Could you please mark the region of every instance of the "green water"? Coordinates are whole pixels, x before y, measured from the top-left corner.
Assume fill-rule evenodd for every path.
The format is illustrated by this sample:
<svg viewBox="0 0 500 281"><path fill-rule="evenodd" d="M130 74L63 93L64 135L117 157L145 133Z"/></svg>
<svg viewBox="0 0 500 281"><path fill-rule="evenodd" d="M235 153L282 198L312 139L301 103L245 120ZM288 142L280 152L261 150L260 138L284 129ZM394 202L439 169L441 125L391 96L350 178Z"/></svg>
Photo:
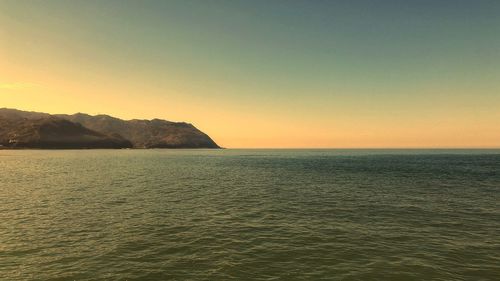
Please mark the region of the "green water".
<svg viewBox="0 0 500 281"><path fill-rule="evenodd" d="M164 150L0 151L0 280L500 280L500 150Z"/></svg>

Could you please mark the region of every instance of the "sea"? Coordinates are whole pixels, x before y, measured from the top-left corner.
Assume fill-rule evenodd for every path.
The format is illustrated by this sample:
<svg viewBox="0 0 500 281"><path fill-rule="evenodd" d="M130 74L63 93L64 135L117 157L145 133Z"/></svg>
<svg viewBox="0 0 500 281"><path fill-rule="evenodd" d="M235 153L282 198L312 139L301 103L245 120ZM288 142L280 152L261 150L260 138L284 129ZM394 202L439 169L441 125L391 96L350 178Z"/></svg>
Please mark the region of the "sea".
<svg viewBox="0 0 500 281"><path fill-rule="evenodd" d="M285 150L262 149L184 150L151 149L147 150L0 150L0 280L325 280L500 280L500 150Z"/></svg>

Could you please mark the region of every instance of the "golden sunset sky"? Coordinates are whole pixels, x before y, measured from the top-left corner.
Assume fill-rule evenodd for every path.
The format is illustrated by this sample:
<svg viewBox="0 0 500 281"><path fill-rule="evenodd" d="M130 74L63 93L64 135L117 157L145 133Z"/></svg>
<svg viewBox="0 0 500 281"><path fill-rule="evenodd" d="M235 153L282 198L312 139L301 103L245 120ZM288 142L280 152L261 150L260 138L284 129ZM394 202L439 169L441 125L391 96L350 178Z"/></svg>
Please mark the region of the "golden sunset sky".
<svg viewBox="0 0 500 281"><path fill-rule="evenodd" d="M230 148L423 148L500 147L500 1L161 1L30 1L0 0L0 107L52 113L73 113L106 114L125 119L158 118L192 123L213 138L219 145Z"/></svg>

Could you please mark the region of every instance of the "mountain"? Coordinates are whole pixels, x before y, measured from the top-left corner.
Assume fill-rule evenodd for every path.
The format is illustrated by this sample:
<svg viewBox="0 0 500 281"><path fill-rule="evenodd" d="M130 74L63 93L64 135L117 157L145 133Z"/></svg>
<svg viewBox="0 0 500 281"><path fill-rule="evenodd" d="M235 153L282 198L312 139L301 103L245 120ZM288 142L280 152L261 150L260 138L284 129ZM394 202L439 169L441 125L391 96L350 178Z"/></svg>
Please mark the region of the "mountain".
<svg viewBox="0 0 500 281"><path fill-rule="evenodd" d="M108 135L91 130L79 124L60 118L52 116L42 116L34 115L29 118L17 116L11 114L6 118L0 111L0 144L2 147L17 148L51 148L55 149L62 148L66 149L73 148L123 148L132 147L132 143L119 135Z"/></svg>
<svg viewBox="0 0 500 281"><path fill-rule="evenodd" d="M81 113L70 115L61 114L51 115L46 113L30 112L4 108L0 110L0 144L6 147L53 148L124 148L128 147L141 148L220 148L210 137L190 124L182 122L172 122L158 119L148 120L131 120L127 121L106 115L93 116Z"/></svg>
<svg viewBox="0 0 500 281"><path fill-rule="evenodd" d="M79 113L72 115L56 115L59 117L75 122L79 123L88 128L97 131L102 132L119 134L129 140L138 148L219 148L219 146L207 135L200 131L191 124L180 122L172 122L158 119L148 120L132 120L126 121L106 115L91 116L86 114Z"/></svg>

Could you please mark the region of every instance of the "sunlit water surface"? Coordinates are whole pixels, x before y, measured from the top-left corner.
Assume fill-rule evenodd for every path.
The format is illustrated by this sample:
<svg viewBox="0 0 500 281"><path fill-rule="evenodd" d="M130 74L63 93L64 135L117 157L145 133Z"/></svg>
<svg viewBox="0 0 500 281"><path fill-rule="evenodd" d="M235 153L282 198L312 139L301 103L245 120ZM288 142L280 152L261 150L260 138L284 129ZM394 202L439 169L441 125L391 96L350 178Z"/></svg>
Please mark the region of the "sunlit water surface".
<svg viewBox="0 0 500 281"><path fill-rule="evenodd" d="M15 151L0 150L0 280L331 280L500 280L500 151L428 150L148 150Z"/></svg>

